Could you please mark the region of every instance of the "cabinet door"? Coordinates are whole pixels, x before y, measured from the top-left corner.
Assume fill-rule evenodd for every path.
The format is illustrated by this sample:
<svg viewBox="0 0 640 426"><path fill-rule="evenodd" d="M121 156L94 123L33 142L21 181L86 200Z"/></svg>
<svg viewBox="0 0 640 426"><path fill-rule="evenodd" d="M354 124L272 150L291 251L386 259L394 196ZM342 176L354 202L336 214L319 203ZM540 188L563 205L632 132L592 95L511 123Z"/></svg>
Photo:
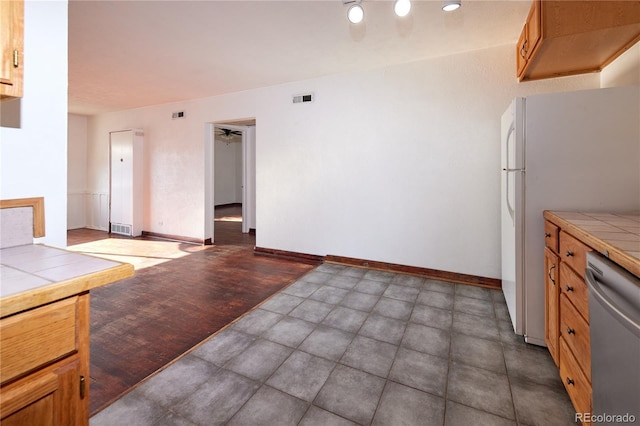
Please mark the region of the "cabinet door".
<svg viewBox="0 0 640 426"><path fill-rule="evenodd" d="M517 60L517 76L521 77L541 37L541 9L540 0L534 0L516 46L517 50L516 54Z"/></svg>
<svg viewBox="0 0 640 426"><path fill-rule="evenodd" d="M28 425L49 426L84 425L88 424L87 398L81 396L81 375L80 360L76 355L2 388L1 392L2 416L1 422L3 426L21 426Z"/></svg>
<svg viewBox="0 0 640 426"><path fill-rule="evenodd" d="M23 18L24 6L23 1L6 1L2 0L0 6L0 99L22 96L23 58Z"/></svg>
<svg viewBox="0 0 640 426"><path fill-rule="evenodd" d="M548 248L544 248L545 290L545 342L557 367L559 364L559 354L558 350L559 336L559 297L560 291L558 278L559 260L558 256Z"/></svg>
<svg viewBox="0 0 640 426"><path fill-rule="evenodd" d="M522 31L516 45L516 52L517 72L517 76L520 77L524 72L527 61L527 26L526 24Z"/></svg>
<svg viewBox="0 0 640 426"><path fill-rule="evenodd" d="M540 1L533 1L532 6L528 15L525 30L527 34L526 36L527 42L526 55L526 59L529 60L541 37L541 8Z"/></svg>

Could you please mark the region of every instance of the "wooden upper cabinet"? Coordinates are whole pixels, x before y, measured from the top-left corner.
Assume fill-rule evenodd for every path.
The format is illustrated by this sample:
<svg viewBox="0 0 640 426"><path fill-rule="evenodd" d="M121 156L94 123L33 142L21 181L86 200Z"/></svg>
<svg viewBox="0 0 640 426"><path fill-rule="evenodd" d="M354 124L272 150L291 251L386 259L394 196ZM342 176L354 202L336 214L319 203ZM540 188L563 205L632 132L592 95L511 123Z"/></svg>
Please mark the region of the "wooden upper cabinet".
<svg viewBox="0 0 640 426"><path fill-rule="evenodd" d="M591 0L574 1L554 0L534 0L529 14L516 47L517 63L517 75L520 81L548 78L599 71L630 47L640 40L640 0L607 0L603 1Z"/></svg>
<svg viewBox="0 0 640 426"><path fill-rule="evenodd" d="M517 75L519 76L523 73L540 38L540 1L534 1L528 15L527 20L519 38L517 46Z"/></svg>
<svg viewBox="0 0 640 426"><path fill-rule="evenodd" d="M23 58L24 4L23 0L11 1L2 0L0 3L0 41L1 45L0 72L0 100L22 97L23 91Z"/></svg>

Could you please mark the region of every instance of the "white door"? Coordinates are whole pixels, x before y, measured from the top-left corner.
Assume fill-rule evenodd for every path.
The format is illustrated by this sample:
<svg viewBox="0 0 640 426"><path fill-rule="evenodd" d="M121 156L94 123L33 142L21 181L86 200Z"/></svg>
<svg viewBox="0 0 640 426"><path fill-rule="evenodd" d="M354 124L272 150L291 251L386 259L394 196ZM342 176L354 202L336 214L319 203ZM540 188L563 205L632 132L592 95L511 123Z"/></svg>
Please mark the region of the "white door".
<svg viewBox="0 0 640 426"><path fill-rule="evenodd" d="M110 223L132 225L133 223L133 165L133 131L110 132L111 181L110 184L111 188L110 205Z"/></svg>

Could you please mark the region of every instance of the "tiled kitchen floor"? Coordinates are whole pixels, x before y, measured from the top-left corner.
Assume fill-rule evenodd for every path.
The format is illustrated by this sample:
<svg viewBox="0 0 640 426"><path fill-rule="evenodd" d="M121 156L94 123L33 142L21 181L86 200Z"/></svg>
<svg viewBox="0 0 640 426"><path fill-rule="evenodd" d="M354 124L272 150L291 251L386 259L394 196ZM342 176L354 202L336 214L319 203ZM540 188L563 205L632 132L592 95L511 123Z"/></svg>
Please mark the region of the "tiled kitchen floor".
<svg viewBox="0 0 640 426"><path fill-rule="evenodd" d="M574 411L547 350L526 344L512 330L503 296L500 291L359 268L323 264L111 405L90 419L90 426L185 425L422 425L573 425Z"/></svg>

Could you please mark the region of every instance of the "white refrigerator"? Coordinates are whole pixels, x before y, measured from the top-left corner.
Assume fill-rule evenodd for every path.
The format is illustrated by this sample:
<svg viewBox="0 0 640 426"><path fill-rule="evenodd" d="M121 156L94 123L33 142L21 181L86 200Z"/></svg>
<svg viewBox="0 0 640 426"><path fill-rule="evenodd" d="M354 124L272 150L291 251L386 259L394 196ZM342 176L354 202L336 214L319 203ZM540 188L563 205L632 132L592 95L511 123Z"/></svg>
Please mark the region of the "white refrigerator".
<svg viewBox="0 0 640 426"><path fill-rule="evenodd" d="M525 336L525 342L544 346L544 280L543 263L544 241L543 210L607 212L640 211L640 86L622 87L537 95L514 99L501 119L501 211L502 287L515 333Z"/></svg>

